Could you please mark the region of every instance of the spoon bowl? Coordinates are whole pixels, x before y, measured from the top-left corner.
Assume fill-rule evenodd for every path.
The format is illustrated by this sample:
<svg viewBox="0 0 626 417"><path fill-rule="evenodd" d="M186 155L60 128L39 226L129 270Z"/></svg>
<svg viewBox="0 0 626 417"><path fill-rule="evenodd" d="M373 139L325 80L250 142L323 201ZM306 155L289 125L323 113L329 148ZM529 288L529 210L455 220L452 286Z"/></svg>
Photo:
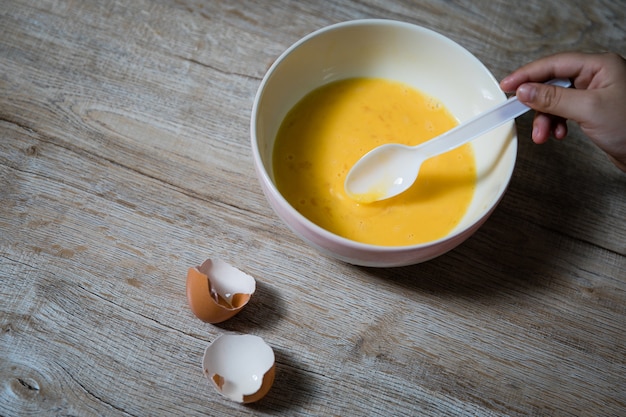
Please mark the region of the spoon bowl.
<svg viewBox="0 0 626 417"><path fill-rule="evenodd" d="M530 108L519 101L515 95L506 101L497 105L441 135L416 146L410 146L393 143L382 145L365 154L352 168L347 174L344 187L348 196L359 203L369 203L390 198L402 193L408 189L416 180L422 165L427 159L454 149L511 120L527 112ZM554 79L545 83L551 85L566 88L571 85L570 80L560 79Z"/></svg>

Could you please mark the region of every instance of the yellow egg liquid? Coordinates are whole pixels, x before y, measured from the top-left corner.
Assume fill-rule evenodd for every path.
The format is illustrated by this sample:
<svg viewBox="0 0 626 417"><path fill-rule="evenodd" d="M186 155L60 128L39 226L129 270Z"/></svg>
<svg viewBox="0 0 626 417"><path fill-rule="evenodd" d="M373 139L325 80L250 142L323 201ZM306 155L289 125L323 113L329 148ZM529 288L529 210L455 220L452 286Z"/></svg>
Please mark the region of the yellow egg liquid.
<svg viewBox="0 0 626 417"><path fill-rule="evenodd" d="M441 134L455 126L458 122L439 101L401 83L379 78L353 78L331 83L314 90L294 106L285 118L276 137L273 156L273 167L276 186L289 203L308 219L325 229L343 237L360 242L386 246L403 246L428 242L444 237L458 224L470 204L476 184L476 168L472 148L467 144L447 153L429 159L422 166L417 180L409 190L393 198L366 204L356 202L348 197L344 189L344 181L349 170L366 153L377 146L387 143L418 144Z"/></svg>

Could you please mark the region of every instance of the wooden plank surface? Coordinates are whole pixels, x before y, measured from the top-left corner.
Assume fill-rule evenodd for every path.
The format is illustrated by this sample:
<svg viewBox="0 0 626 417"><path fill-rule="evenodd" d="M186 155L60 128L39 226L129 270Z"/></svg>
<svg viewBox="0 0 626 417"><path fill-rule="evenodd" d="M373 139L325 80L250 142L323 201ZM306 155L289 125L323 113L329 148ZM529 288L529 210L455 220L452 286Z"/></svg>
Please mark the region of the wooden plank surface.
<svg viewBox="0 0 626 417"><path fill-rule="evenodd" d="M477 234L451 253L421 265L390 269L355 268L321 255L294 236L269 209L254 175L249 139L249 118L253 98L264 72L284 49L311 31L336 22L360 18L391 18L426 26L454 39L481 59L498 79L533 58L563 50L614 51L626 56L626 9L623 1L500 1L454 2L426 1L227 2L190 0L131 1L6 0L0 8L0 406L1 416L54 415L186 416L295 415L476 415L495 416L626 415L626 177L572 125L569 139L536 147L530 141L531 114L518 118L519 158L512 182L500 206ZM266 399L243 407L218 396L202 375L200 360L206 344L225 331L261 335L276 350L277 379ZM258 291L243 313L218 326L202 323L191 314L185 298L185 271L208 257L222 258L257 278Z"/></svg>

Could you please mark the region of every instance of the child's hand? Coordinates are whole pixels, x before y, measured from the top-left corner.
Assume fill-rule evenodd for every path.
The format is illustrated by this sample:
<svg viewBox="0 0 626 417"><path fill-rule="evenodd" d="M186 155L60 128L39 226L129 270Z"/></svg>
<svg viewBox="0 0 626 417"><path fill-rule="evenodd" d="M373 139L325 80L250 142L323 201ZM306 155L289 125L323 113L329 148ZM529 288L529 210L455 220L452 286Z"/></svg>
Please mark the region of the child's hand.
<svg viewBox="0 0 626 417"><path fill-rule="evenodd" d="M532 140L537 143L545 143L551 134L558 139L563 139L567 134L566 118L578 123L585 134L600 148L606 153L616 166L626 172L626 60L620 56L612 53L598 54L572 53L562 53L543 58L525 65L503 79L499 85L506 92L516 92L517 98L537 112L533 123ZM552 78L569 78L575 88L568 89L540 84Z"/></svg>

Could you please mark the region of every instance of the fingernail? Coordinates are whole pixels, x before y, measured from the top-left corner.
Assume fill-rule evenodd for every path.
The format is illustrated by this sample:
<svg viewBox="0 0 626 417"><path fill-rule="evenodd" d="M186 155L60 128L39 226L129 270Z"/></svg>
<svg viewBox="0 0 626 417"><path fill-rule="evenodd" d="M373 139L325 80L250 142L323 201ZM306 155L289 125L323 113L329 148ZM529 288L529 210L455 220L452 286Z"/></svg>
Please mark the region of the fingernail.
<svg viewBox="0 0 626 417"><path fill-rule="evenodd" d="M500 82L501 84L503 83L505 84L509 82L512 77L510 76L512 75L508 75L504 77Z"/></svg>
<svg viewBox="0 0 626 417"><path fill-rule="evenodd" d="M520 101L525 102L533 102L536 96L536 87L533 86L529 84L523 84L517 89L516 94L516 95Z"/></svg>
<svg viewBox="0 0 626 417"><path fill-rule="evenodd" d="M510 93L515 92L515 89L512 89L507 85L511 82L512 78L509 74L509 76L507 76L501 80L499 85L505 92Z"/></svg>

